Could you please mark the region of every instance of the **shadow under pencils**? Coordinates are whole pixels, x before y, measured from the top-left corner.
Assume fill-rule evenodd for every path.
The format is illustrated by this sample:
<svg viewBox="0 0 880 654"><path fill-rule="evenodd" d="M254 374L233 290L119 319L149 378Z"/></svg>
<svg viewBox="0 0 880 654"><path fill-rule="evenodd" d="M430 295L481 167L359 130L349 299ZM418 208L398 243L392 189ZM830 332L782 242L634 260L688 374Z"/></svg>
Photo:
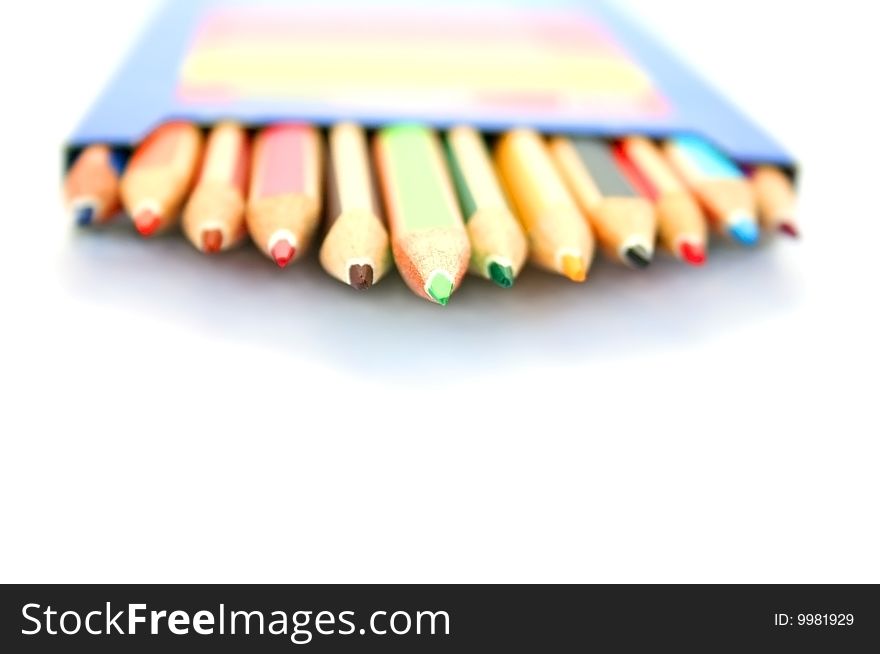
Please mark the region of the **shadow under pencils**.
<svg viewBox="0 0 880 654"><path fill-rule="evenodd" d="M250 246L210 258L199 253L177 234L146 241L135 236L128 225L116 224L96 230L75 230L61 262L60 280L76 297L189 324L208 335L270 347L296 357L305 350L331 364L379 380L403 384L415 374L443 382L542 363L589 365L598 360L630 357L684 347L753 321L784 312L799 299L802 289L794 275L780 266L774 242L750 251L721 244L713 249L709 264L698 270L661 255L647 271L633 271L600 258L593 266L589 280L582 286L532 268L525 270L512 290L500 289L484 280L469 276L448 307L438 307L413 296L395 272L368 292L357 292L325 275L313 254L281 271Z"/></svg>

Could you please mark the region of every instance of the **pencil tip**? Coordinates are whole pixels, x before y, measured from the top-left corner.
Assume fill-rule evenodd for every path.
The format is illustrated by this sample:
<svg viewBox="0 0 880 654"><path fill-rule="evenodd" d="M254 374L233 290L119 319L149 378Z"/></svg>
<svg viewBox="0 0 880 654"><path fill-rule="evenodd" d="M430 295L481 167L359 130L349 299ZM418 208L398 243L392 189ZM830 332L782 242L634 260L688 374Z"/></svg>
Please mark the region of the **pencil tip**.
<svg viewBox="0 0 880 654"><path fill-rule="evenodd" d="M488 268L490 278L497 286L504 288L510 288L513 286L515 279L513 268L508 265L503 265L493 260L489 265Z"/></svg>
<svg viewBox="0 0 880 654"><path fill-rule="evenodd" d="M95 207L90 204L86 205L81 205L73 210L73 217L76 224L83 227L91 225L94 221L96 212Z"/></svg>
<svg viewBox="0 0 880 654"><path fill-rule="evenodd" d="M161 222L160 217L153 211L148 209L138 212L134 217L134 223L137 230L143 237L150 237L156 232Z"/></svg>
<svg viewBox="0 0 880 654"><path fill-rule="evenodd" d="M352 287L358 290L366 290L372 287L373 283L374 271L372 266L368 264L354 264L349 267L349 280Z"/></svg>
<svg viewBox="0 0 880 654"><path fill-rule="evenodd" d="M577 282L584 282L586 279L586 266L584 260L581 256L569 255L562 256L562 271L564 275L572 281Z"/></svg>
<svg viewBox="0 0 880 654"><path fill-rule="evenodd" d="M221 230L217 229L209 229L202 232L202 244L205 252L211 254L220 252L223 245L223 234Z"/></svg>
<svg viewBox="0 0 880 654"><path fill-rule="evenodd" d="M282 268L286 267L295 256L296 252L295 248L286 239L279 239L271 249L271 255L278 266Z"/></svg>
<svg viewBox="0 0 880 654"><path fill-rule="evenodd" d="M426 289L428 295L437 303L443 306L447 305L453 292L454 286L453 280L449 274L443 271L435 271L430 277Z"/></svg>
<svg viewBox="0 0 880 654"><path fill-rule="evenodd" d="M791 221L783 221L779 226L779 230L783 233L793 238L799 238L800 234L798 229L796 225Z"/></svg>
<svg viewBox="0 0 880 654"><path fill-rule="evenodd" d="M752 246L758 243L760 237L760 233L757 224L753 219L745 218L731 224L728 229L730 236L736 241L743 245Z"/></svg>
<svg viewBox="0 0 880 654"><path fill-rule="evenodd" d="M627 248L625 251L625 259L628 264L637 269L645 269L650 265L652 258L652 253L645 247L641 245L636 245Z"/></svg>
<svg viewBox="0 0 880 654"><path fill-rule="evenodd" d="M700 244L688 242L682 242L679 247L679 254L682 260L689 264L696 266L701 266L705 264L707 258L705 248Z"/></svg>

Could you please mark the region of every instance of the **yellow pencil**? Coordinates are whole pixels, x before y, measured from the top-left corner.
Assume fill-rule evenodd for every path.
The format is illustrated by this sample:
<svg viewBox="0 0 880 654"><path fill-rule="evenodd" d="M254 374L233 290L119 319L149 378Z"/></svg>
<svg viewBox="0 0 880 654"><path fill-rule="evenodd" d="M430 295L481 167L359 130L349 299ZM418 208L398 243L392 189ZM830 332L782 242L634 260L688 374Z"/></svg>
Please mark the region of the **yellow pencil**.
<svg viewBox="0 0 880 654"><path fill-rule="evenodd" d="M159 127L137 148L122 178L120 189L123 203L140 234L147 237L163 232L176 225L180 210L191 188L197 174L203 146L203 135L195 125L184 122L170 122Z"/></svg>
<svg viewBox="0 0 880 654"><path fill-rule="evenodd" d="M328 200L328 230L320 250L320 262L328 274L358 290L365 290L381 280L390 268L391 258L388 233L382 219L368 152L367 138L363 129L352 123L340 123L329 129Z"/></svg>
<svg viewBox="0 0 880 654"><path fill-rule="evenodd" d="M543 139L531 129L517 129L505 134L500 138L495 151L495 159L504 187L512 201L529 240L531 261L542 268L559 273L576 282L585 282L594 254L594 239L589 226L555 167Z"/></svg>
<svg viewBox="0 0 880 654"><path fill-rule="evenodd" d="M767 165L761 165L754 168L750 175L753 188L755 192L761 224L765 229L781 231L789 236L797 237L799 233L796 216L797 212L797 199L794 185L790 177L778 167Z"/></svg>
<svg viewBox="0 0 880 654"><path fill-rule="evenodd" d="M638 193L631 183L625 178L615 160L610 146L604 141L598 139L553 137L550 142L550 149L562 175L566 180L581 209L590 221L599 242L610 257L634 268L642 269L649 265L653 257L656 234L656 218L652 204Z"/></svg>
<svg viewBox="0 0 880 654"><path fill-rule="evenodd" d="M528 253L528 245L521 226L513 214L502 191L483 137L474 128L459 126L449 131L446 137L446 151L459 200L470 238L472 250L470 272L491 280L503 288L511 287L523 266Z"/></svg>
<svg viewBox="0 0 880 654"><path fill-rule="evenodd" d="M223 122L213 128L208 138L201 173L184 211L182 225L185 235L195 247L206 253L214 253L229 249L241 243L247 234L245 222L245 206L250 156L248 136L241 126L232 122Z"/></svg>

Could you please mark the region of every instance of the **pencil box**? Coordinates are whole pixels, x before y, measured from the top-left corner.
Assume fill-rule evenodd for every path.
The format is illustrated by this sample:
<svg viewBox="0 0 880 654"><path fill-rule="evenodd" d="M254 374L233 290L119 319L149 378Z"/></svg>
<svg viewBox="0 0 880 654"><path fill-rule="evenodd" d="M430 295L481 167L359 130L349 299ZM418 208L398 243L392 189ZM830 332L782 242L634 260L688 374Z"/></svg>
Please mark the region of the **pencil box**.
<svg viewBox="0 0 880 654"><path fill-rule="evenodd" d="M121 148L133 147L160 123L177 118L207 126L228 118L255 127L280 121L305 121L324 126L350 119L370 128L397 122L421 122L441 129L465 123L490 133L524 125L546 133L616 137L636 134L659 138L688 132L705 138L743 166L769 162L794 172L795 162L787 151L619 10L598 0L378 0L368 3L351 0L192 0L167 3L147 28L118 72L70 138L66 150L68 164L87 144L102 143Z"/></svg>

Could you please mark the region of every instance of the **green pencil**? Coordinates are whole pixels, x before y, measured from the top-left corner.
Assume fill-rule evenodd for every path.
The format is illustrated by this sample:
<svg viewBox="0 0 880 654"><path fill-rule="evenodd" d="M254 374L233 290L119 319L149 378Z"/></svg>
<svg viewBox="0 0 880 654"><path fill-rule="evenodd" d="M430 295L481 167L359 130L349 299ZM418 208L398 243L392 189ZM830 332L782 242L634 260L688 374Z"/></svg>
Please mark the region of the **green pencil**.
<svg viewBox="0 0 880 654"><path fill-rule="evenodd" d="M466 229L457 204L438 138L433 131L418 125L398 125L381 130L374 141L375 156L387 209L394 258L404 280L415 294L445 306L467 271L471 251Z"/></svg>

